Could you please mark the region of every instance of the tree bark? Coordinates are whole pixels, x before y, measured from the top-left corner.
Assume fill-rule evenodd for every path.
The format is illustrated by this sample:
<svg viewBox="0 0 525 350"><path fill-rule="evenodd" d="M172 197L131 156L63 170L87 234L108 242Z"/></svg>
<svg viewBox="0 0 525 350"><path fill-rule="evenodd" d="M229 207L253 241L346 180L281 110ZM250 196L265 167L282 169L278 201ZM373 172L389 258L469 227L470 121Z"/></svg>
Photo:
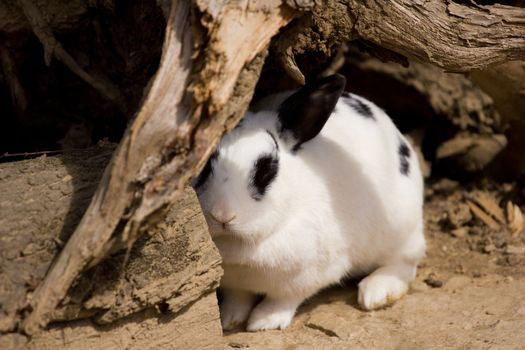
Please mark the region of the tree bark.
<svg viewBox="0 0 525 350"><path fill-rule="evenodd" d="M525 60L525 13L524 8L501 5L478 5L473 2L436 1L384 0L346 0L342 1L328 0L325 6L318 6L288 27L273 44L274 51L291 77L302 83L305 79L296 63L296 56L307 55L330 57L335 49L341 42L358 39L364 41L372 53L387 59L406 62L405 57L431 63L447 71L456 72L466 72L513 60Z"/></svg>

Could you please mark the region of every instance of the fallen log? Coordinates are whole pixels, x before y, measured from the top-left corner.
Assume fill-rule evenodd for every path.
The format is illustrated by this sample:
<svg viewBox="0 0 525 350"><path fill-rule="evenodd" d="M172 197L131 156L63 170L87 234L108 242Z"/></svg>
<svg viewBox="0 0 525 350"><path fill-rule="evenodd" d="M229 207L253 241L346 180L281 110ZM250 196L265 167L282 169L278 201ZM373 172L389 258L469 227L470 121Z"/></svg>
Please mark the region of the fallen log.
<svg viewBox="0 0 525 350"><path fill-rule="evenodd" d="M200 346L213 348L221 345L221 331L215 290L222 274L219 255L208 234L206 224L193 190L188 187L160 222L145 232L133 247L125 264L125 251L116 252L100 263L77 277L64 300L50 315L51 331L32 337L31 341L14 333L20 325L30 303L33 291L41 282L54 259L80 220L98 184L104 168L110 159L114 146L106 146L53 157L42 157L24 161L0 164L0 190L2 194L0 226L0 335L1 349L9 349L24 346L37 349L60 346L64 343L83 344L83 348L117 347L124 344L140 348L146 340L139 337L131 342L127 336L134 332L139 333L146 328L160 337L149 346L168 344L175 347L187 345L189 341ZM101 339L89 346L91 334L103 330ZM117 337L122 343L114 342Z"/></svg>

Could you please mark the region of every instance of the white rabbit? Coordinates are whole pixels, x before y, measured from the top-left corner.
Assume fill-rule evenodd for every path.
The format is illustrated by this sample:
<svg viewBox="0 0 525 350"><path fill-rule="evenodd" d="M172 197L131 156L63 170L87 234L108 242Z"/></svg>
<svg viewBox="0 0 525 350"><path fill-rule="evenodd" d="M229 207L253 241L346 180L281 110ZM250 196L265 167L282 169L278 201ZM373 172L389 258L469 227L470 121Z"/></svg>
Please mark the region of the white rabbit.
<svg viewBox="0 0 525 350"><path fill-rule="evenodd" d="M296 91L277 95L264 101L261 111L247 113L240 125L224 137L195 184L199 199L213 238L223 259L221 322L226 331L246 321L248 331L285 328L289 325L298 306L306 299L325 287L337 284L345 277L369 275L359 283L358 304L368 310L383 307L402 297L415 277L417 264L425 253L422 211L423 185L416 154L386 114L379 108L363 98L343 92L346 79L340 75L333 75L307 85ZM264 295L264 299L256 305L257 295Z"/></svg>

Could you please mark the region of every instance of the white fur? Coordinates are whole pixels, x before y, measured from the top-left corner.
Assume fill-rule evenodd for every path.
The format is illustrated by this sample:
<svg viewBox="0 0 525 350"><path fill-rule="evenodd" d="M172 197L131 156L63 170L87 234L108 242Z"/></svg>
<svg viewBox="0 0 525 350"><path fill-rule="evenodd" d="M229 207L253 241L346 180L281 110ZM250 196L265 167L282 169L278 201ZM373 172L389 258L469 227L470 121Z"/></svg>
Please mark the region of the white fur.
<svg viewBox="0 0 525 350"><path fill-rule="evenodd" d="M220 310L224 329L230 329L248 319L247 329L251 331L267 329L285 328L289 325L298 306L306 299L325 287L339 283L343 277L370 274L359 283L359 305L365 309L373 309L387 305L405 294L416 273L416 266L425 253L422 216L423 183L415 153L411 148L409 176L401 174L398 147L403 137L386 114L376 106L362 98L353 95L371 107L376 120L359 115L341 99L319 135L306 143L295 153L291 152L289 141L279 138L276 110L262 110L256 113L248 112L240 126L224 137L219 146L219 157L214 163L213 174L198 192L211 233L223 259L224 274L221 283L225 298ZM248 186L251 170L259 155L273 151L273 142L266 129L276 136L279 146L279 172L260 202L251 198ZM249 313L255 302L255 294L264 294L266 298ZM225 228L215 220L230 221Z"/></svg>

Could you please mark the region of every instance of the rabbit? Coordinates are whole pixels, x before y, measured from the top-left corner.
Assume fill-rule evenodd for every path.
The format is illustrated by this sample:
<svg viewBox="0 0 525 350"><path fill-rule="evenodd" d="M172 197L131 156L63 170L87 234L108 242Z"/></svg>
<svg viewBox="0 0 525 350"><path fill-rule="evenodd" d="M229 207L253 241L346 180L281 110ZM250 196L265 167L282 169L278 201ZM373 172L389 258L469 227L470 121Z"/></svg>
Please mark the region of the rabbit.
<svg viewBox="0 0 525 350"><path fill-rule="evenodd" d="M377 106L361 97L344 92L346 81L342 75L333 75L310 83L295 91L282 93L263 100L254 111L248 111L237 127L225 135L194 184L211 235L222 257L224 273L220 283L223 298L220 306L221 322L224 330L230 330L246 323L248 331L283 329L289 326L299 305L325 287L336 285L344 278L368 275L358 283L358 303L365 311L387 306L404 295L415 276L418 263L425 255L425 240L423 232L423 181L415 152L387 115Z"/></svg>

